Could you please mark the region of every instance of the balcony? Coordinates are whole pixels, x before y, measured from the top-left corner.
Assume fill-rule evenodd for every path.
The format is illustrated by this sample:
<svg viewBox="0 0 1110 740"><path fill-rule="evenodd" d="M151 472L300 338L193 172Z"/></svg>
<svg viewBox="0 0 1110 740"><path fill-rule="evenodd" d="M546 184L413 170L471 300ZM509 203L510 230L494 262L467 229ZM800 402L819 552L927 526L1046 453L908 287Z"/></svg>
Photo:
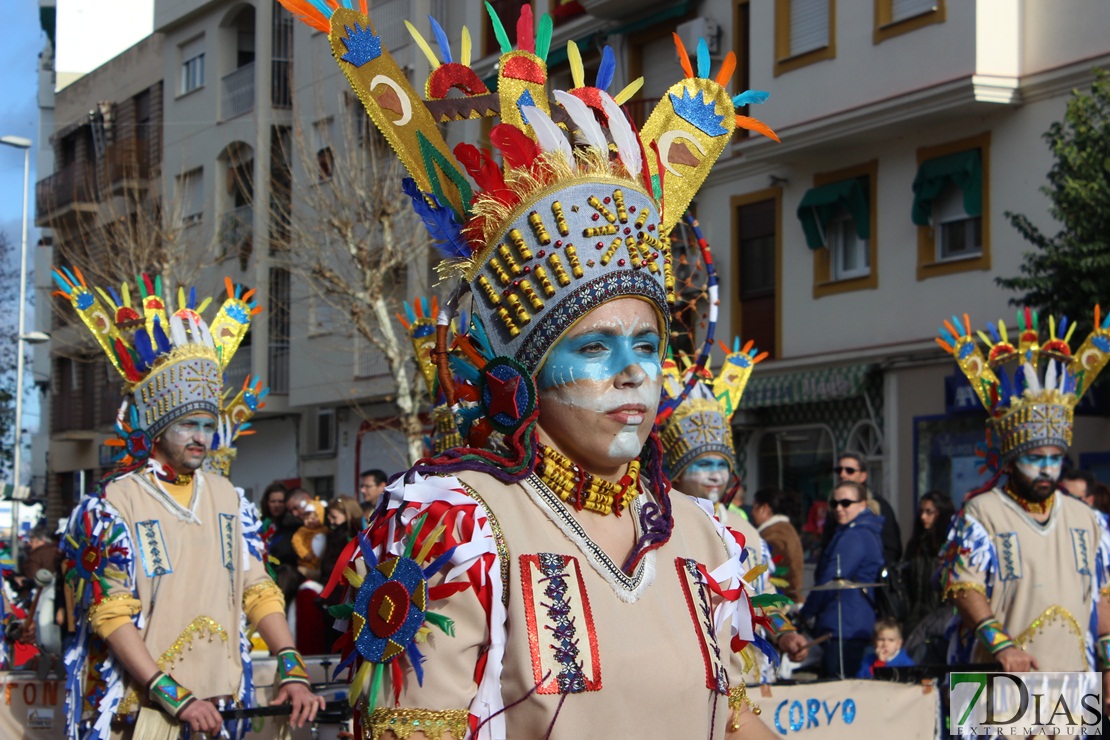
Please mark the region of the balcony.
<svg viewBox="0 0 1110 740"><path fill-rule="evenodd" d="M285 60L276 60L271 61L272 67L271 92L271 103L275 109L292 109L292 62Z"/></svg>
<svg viewBox="0 0 1110 740"><path fill-rule="evenodd" d="M223 77L221 81L221 120L226 121L247 113L254 109L254 63L252 62L237 69L233 72Z"/></svg>
<svg viewBox="0 0 1110 740"><path fill-rule="evenodd" d="M147 140L142 138L135 138L114 142L106 147L104 157L104 170L106 181L111 188L121 184L142 185L150 178L150 171Z"/></svg>
<svg viewBox="0 0 1110 740"><path fill-rule="evenodd" d="M96 200L93 169L86 164L70 163L36 184L35 192L36 202L36 226L50 227L54 220L71 211L80 210L95 212L95 204Z"/></svg>

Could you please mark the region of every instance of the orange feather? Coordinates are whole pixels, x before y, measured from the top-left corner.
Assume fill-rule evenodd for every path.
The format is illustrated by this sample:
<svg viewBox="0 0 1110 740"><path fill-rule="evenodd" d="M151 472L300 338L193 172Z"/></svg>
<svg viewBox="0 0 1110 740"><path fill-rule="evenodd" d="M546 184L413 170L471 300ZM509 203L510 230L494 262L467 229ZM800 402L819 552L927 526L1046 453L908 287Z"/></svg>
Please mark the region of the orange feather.
<svg viewBox="0 0 1110 740"><path fill-rule="evenodd" d="M687 78L694 78L694 73L689 59L689 55L679 35L675 32L673 35L680 63Z"/></svg>
<svg viewBox="0 0 1110 740"><path fill-rule="evenodd" d="M735 70L737 62L735 53L730 50L724 59L721 67L716 77L717 83L723 87L727 85Z"/></svg>
<svg viewBox="0 0 1110 740"><path fill-rule="evenodd" d="M752 117L737 115L736 120L737 127L757 132L777 142L781 141L775 132L762 122Z"/></svg>
<svg viewBox="0 0 1110 740"><path fill-rule="evenodd" d="M324 16L317 7L307 0L278 0L297 19L309 26L326 33L330 32L330 20Z"/></svg>

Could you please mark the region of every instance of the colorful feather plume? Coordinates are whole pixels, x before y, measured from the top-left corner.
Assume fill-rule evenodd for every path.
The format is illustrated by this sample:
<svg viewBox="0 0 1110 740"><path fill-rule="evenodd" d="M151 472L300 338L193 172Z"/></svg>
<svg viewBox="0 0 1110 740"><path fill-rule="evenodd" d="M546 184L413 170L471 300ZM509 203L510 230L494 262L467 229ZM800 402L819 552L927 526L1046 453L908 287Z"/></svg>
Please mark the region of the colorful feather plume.
<svg viewBox="0 0 1110 740"><path fill-rule="evenodd" d="M441 254L447 259L470 258L472 249L463 234L452 209L443 207L434 197L421 192L412 178L403 178L402 190L411 198L414 209L421 218Z"/></svg>

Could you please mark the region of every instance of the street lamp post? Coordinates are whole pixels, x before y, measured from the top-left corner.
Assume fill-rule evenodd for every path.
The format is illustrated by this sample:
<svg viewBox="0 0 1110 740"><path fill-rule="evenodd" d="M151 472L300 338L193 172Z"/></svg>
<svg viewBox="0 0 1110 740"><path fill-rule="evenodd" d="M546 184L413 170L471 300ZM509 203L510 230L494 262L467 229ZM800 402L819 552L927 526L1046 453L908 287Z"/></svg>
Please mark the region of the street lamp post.
<svg viewBox="0 0 1110 740"><path fill-rule="evenodd" d="M18 565L18 498L21 480L22 450L22 402L23 398L24 352L23 344L25 335L26 303L29 177L30 154L32 143L28 138L14 136L1 136L0 143L24 150L24 176L19 298L17 354L16 397L14 440L13 491L17 502L13 506L12 557Z"/></svg>

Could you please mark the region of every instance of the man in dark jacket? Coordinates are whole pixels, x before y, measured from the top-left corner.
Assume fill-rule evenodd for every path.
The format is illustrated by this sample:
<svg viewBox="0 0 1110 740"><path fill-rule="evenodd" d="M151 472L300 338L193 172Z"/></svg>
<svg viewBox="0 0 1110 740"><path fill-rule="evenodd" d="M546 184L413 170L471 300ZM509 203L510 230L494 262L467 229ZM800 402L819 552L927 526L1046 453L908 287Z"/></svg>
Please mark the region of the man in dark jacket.
<svg viewBox="0 0 1110 740"><path fill-rule="evenodd" d="M855 676L870 640L876 615L869 596L860 588L837 588L835 581L844 580L860 583L875 583L883 566L881 535L883 518L872 511L866 488L862 484L849 481L836 485L829 502L837 527L822 554L815 573L816 587L809 592L801 612L802 617L814 619L814 632L819 636L831 633L833 639L826 644L823 655L823 669L828 676ZM833 588L819 589L827 585Z"/></svg>
<svg viewBox="0 0 1110 740"><path fill-rule="evenodd" d="M882 537L883 551L886 565L894 565L902 559L902 543L900 530L893 508L885 498L871 490L869 496L878 503L883 521ZM846 451L839 456L837 464L833 469L837 483L851 481L867 486L868 474L865 460L861 454L853 451Z"/></svg>

